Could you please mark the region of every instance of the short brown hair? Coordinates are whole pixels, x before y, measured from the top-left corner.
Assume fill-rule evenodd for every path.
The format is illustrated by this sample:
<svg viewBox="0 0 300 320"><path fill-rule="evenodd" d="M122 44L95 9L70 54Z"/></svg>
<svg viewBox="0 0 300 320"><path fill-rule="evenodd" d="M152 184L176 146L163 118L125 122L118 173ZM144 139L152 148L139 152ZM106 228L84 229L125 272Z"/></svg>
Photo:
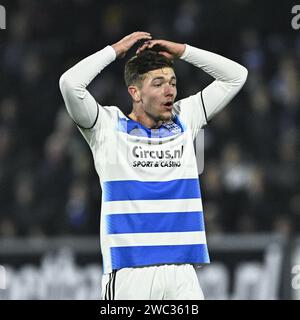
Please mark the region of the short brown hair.
<svg viewBox="0 0 300 320"><path fill-rule="evenodd" d="M124 77L127 87L131 85L140 85L144 75L145 74L150 71L163 68L168 67L173 69L174 67L173 61L153 50L148 49L143 51L139 54L134 56L126 62L125 67Z"/></svg>

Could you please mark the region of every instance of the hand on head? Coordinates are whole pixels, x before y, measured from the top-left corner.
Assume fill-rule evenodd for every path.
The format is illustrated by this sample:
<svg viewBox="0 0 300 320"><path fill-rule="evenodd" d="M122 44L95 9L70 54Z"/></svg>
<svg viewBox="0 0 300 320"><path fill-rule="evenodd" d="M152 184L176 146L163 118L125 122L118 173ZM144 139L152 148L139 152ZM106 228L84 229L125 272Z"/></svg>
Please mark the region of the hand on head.
<svg viewBox="0 0 300 320"><path fill-rule="evenodd" d="M183 44L173 42L164 40L148 40L144 42L144 44L136 50L136 54L140 54L143 51L147 49L152 49L165 56L169 59L173 59L178 58L182 55L185 49L185 45Z"/></svg>
<svg viewBox="0 0 300 320"><path fill-rule="evenodd" d="M151 33L138 31L126 36L116 43L112 45L112 46L116 53L117 57L121 58L125 56L128 50L135 44L139 41L143 39L147 40L152 39Z"/></svg>
<svg viewBox="0 0 300 320"><path fill-rule="evenodd" d="M152 40L151 34L147 32L138 31L126 36L116 43L112 45L112 46L115 51L118 58L124 57L129 49L134 45L140 41L144 41L142 45L137 49L136 54L140 53L146 49L152 49L156 51L170 59L173 59L181 57L185 49L185 44L178 43L164 40Z"/></svg>

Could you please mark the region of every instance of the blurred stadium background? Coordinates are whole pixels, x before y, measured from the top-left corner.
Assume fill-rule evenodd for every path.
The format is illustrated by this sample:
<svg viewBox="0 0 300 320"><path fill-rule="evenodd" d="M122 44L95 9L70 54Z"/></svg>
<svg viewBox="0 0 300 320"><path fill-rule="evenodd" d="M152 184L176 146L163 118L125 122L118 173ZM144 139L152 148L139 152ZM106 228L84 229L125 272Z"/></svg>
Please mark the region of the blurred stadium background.
<svg viewBox="0 0 300 320"><path fill-rule="evenodd" d="M101 191L88 146L68 116L58 88L59 77L68 68L86 56L136 30L150 31L155 37L186 43L224 55L245 65L249 71L248 81L243 89L224 111L214 118L205 131L205 172L200 176L212 264L198 271L198 276L207 299L300 299L300 282L297 277L297 267L300 263L300 193L299 154L300 88L299 84L300 30L293 30L291 25L293 4L287 1L221 0L153 1L75 0L12 0L0 2L6 9L7 28L0 31L0 77L0 264L6 269L6 289L0 289L0 299L100 299L101 262L99 239L99 219ZM123 60L118 60L103 71L102 75L93 82L90 89L98 101L105 105L119 105L125 113L130 112L130 102L123 80ZM206 86L211 80L202 72L182 62L176 64L179 81L179 98L192 94Z"/></svg>

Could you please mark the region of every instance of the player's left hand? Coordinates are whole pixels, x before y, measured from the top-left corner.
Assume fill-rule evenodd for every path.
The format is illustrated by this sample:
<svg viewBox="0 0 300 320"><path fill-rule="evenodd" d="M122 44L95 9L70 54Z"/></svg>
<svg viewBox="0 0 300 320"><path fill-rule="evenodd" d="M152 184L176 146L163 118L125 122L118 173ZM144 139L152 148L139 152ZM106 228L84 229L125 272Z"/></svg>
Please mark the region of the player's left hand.
<svg viewBox="0 0 300 320"><path fill-rule="evenodd" d="M137 55L146 49L150 49L152 48L168 58L173 60L173 59L181 57L185 50L185 44L178 43L164 40L147 40L136 52Z"/></svg>

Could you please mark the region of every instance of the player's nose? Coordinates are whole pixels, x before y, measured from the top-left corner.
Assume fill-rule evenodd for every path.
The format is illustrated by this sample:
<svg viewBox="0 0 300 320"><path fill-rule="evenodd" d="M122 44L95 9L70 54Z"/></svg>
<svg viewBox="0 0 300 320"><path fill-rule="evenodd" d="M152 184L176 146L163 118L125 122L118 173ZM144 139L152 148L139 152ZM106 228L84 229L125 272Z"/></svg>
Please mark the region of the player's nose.
<svg viewBox="0 0 300 320"><path fill-rule="evenodd" d="M174 97L176 88L173 86L169 85L168 84L165 88L164 92L165 96L169 96Z"/></svg>

